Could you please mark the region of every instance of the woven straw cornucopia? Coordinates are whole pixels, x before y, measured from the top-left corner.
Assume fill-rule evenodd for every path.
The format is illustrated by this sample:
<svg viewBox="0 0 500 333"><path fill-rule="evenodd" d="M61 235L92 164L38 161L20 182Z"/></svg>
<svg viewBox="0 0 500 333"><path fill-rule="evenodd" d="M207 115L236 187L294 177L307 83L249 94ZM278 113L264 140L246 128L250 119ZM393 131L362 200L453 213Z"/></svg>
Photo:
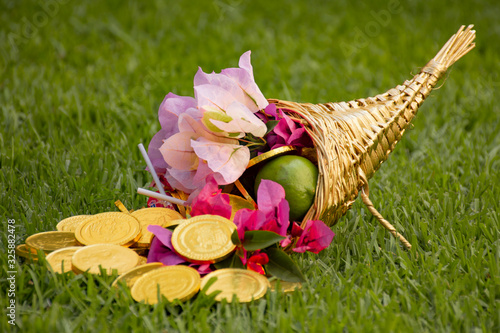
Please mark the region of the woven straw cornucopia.
<svg viewBox="0 0 500 333"><path fill-rule="evenodd" d="M286 110L296 118L300 118L314 142L318 159L319 176L314 204L310 209L304 219L303 226L307 220L320 219L330 226L334 225L346 212L356 199L360 190L363 201L369 210L380 222L385 227L407 247L411 247L410 243L387 221L375 209L368 196L368 181L393 150L416 114L419 107L449 67L474 47L475 32L470 24L466 29L464 25L449 40L429 63L413 78L382 94L372 97L345 102L318 104L298 103L272 99L268 101Z"/></svg>

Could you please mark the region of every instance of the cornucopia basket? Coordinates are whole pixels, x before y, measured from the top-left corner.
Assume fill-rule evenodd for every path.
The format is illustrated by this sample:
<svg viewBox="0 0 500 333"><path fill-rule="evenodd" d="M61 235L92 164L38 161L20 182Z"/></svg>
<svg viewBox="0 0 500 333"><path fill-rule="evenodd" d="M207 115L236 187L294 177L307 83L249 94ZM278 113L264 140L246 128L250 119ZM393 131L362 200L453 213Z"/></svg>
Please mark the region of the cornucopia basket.
<svg viewBox="0 0 500 333"><path fill-rule="evenodd" d="M452 36L435 56L411 79L381 94L371 97L344 102L314 104L293 102L276 99L268 99L269 103L288 114L293 120L302 124L314 143L313 152L302 150L302 154L316 163L319 171L314 202L302 220L301 227L304 229L308 220L320 220L331 227L347 212L361 192L363 202L380 223L402 242L406 248L411 248L411 244L375 209L369 197L368 181L392 152L417 113L419 107L428 96L450 66L475 47L473 24L467 27L461 26L457 33ZM253 197L247 192L248 184L244 185L245 175L228 186L224 191L231 192L234 184L247 200L254 204ZM179 190L169 193L177 199L186 200L189 195ZM250 160L247 169L267 158L263 155ZM177 205L182 216L187 212L185 207ZM279 151L270 152L269 158L276 157ZM277 148L286 150L295 150L293 146Z"/></svg>
<svg viewBox="0 0 500 333"><path fill-rule="evenodd" d="M301 119L312 139L316 148L319 172L316 194L314 203L303 220L320 219L328 225L332 226L344 215L354 202L361 190L362 200L369 210L381 223L387 229L407 247L411 247L410 243L387 221L377 212L369 198L368 181L393 150L417 113L420 106L450 66L471 50L474 46L475 32L470 24L466 29L464 25L448 41L431 61L424 66L419 73L412 78L382 94L371 97L344 102L318 104L300 103L272 99L268 101L286 110L295 117Z"/></svg>

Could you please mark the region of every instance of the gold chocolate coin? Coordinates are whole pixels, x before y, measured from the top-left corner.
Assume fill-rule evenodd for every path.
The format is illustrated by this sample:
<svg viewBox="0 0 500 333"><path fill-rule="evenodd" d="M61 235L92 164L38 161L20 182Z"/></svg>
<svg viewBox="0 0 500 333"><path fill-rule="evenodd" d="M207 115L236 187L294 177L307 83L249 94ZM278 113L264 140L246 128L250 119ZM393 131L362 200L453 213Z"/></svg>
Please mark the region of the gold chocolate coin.
<svg viewBox="0 0 500 333"><path fill-rule="evenodd" d="M112 287L118 287L118 283L121 281L124 281L128 288L131 289L137 280L145 274L153 270L165 266L161 263L155 262L156 263L151 263L135 267L128 271L122 274L113 282Z"/></svg>
<svg viewBox="0 0 500 333"><path fill-rule="evenodd" d="M15 252L17 256L32 260L32 261L36 261L38 260L37 251L29 247L25 244L20 244L15 248Z"/></svg>
<svg viewBox="0 0 500 333"><path fill-rule="evenodd" d="M64 219L59 222L56 226L57 230L60 231L64 231L75 232L75 231L79 225L80 224L85 220L91 216L92 215L75 215L77 216L72 216Z"/></svg>
<svg viewBox="0 0 500 333"><path fill-rule="evenodd" d="M47 262L50 266L54 272L63 274L67 272L72 271L72 255L78 250L83 248L81 247L70 247L66 248L63 248L50 253L46 257Z"/></svg>
<svg viewBox="0 0 500 333"><path fill-rule="evenodd" d="M74 271L78 273L87 272L94 274L99 274L100 272L99 266L106 270L107 274L112 274L115 269L119 275L137 266L140 257L133 251L125 247L113 244L96 244L94 245L86 246L75 252L72 258L72 266Z"/></svg>
<svg viewBox="0 0 500 333"><path fill-rule="evenodd" d="M237 296L238 302L249 302L260 298L264 296L270 286L268 279L264 276L251 270L227 268L214 271L206 275L202 280L200 288L203 289L204 287L212 277L216 277L217 279L206 291L207 295L208 295L215 291L222 291L214 299L218 301L225 299L229 302L233 300L233 295Z"/></svg>
<svg viewBox="0 0 500 333"><path fill-rule="evenodd" d="M36 234L29 236L26 240L26 245L36 250L42 250L47 253L63 248L80 245L76 241L74 232L56 231L49 231Z"/></svg>
<svg viewBox="0 0 500 333"><path fill-rule="evenodd" d="M179 213L171 209L158 207L153 207L151 208L146 208L135 211L130 214L138 219L141 225L141 236L137 243L136 247L150 247L154 235L146 229L150 225L158 225L164 227L170 226L173 220L178 220L184 218Z"/></svg>
<svg viewBox="0 0 500 333"><path fill-rule="evenodd" d="M299 290L302 288L302 284L299 282L293 282L278 280L277 279L270 282L272 292L273 291L278 291L278 290L284 293L290 293L296 291L294 290Z"/></svg>
<svg viewBox="0 0 500 333"><path fill-rule="evenodd" d="M212 263L220 261L224 259L235 249L235 245L231 242L231 236L236 227L234 223L227 219L220 216L212 215L201 215L189 219L177 226L172 235L171 241L174 248L177 253L189 261L197 263Z"/></svg>
<svg viewBox="0 0 500 333"><path fill-rule="evenodd" d="M229 193L230 204L232 208L232 211L230 219L232 222L234 219L234 217L237 211L241 209L246 208L253 210L255 210L254 206L251 202L246 199L236 195L230 194Z"/></svg>
<svg viewBox="0 0 500 333"><path fill-rule="evenodd" d="M131 290L131 294L134 299L139 302L143 301L148 304L154 304L158 303L158 292L170 301L177 300L184 301L194 296L199 290L201 281L199 273L194 269L187 266L177 265L175 266L167 266L156 269L142 276L136 281Z"/></svg>
<svg viewBox="0 0 500 333"><path fill-rule="evenodd" d="M139 266L147 264L147 257L141 256L139 256L139 260L138 261L137 266Z"/></svg>
<svg viewBox="0 0 500 333"><path fill-rule="evenodd" d="M75 237L80 243L85 245L102 244L112 244L124 246L129 246L136 242L140 237L140 233L141 227L139 221L134 217L129 214L118 212L107 212L93 215L81 223L75 231Z"/></svg>

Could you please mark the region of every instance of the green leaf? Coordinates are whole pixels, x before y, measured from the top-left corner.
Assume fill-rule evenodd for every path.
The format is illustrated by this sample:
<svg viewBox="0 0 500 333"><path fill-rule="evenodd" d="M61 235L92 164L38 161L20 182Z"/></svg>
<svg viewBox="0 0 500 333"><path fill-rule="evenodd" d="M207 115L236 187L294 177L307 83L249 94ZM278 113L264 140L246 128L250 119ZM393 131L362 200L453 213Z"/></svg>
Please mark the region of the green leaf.
<svg viewBox="0 0 500 333"><path fill-rule="evenodd" d="M266 133L267 134L274 129L279 122L278 120L271 120L266 123L267 130Z"/></svg>
<svg viewBox="0 0 500 333"><path fill-rule="evenodd" d="M233 244L239 246L237 245L241 245L241 244L238 233L237 229L235 229L232 234L231 237L232 242Z"/></svg>
<svg viewBox="0 0 500 333"><path fill-rule="evenodd" d="M244 266L241 260L238 255L235 253L229 257L221 261L214 264L214 265L217 269L230 268L244 268Z"/></svg>
<svg viewBox="0 0 500 333"><path fill-rule="evenodd" d="M250 251L254 251L266 248L286 238L274 232L262 230L255 230L253 231L246 231L244 235L244 239L242 243L245 250Z"/></svg>
<svg viewBox="0 0 500 333"><path fill-rule="evenodd" d="M264 265L266 272L282 280L292 282L305 282L305 278L299 268L293 260L283 251L275 248L272 248L265 251L269 258L269 264Z"/></svg>

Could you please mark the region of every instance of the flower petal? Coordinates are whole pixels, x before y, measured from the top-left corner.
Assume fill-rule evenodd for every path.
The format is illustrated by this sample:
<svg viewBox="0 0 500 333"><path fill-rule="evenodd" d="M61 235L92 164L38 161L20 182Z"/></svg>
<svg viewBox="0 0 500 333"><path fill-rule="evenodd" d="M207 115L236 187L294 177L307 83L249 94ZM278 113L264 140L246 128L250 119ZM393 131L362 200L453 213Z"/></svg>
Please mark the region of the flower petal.
<svg viewBox="0 0 500 333"><path fill-rule="evenodd" d="M239 239L243 242L245 231L256 230L260 230L266 222L266 216L262 211L258 210L253 210L246 208L244 208L237 211L234 217L234 222L237 227Z"/></svg>
<svg viewBox="0 0 500 333"><path fill-rule="evenodd" d="M206 215L204 214L218 215L224 217L228 219L231 217L232 207L229 202L229 195L225 193L221 193L221 191L218 187L217 183L213 177L209 176L205 185L197 197L193 201L191 207L191 216Z"/></svg>
<svg viewBox="0 0 500 333"><path fill-rule="evenodd" d="M228 122L221 121L213 119L212 118L211 122L220 129L226 132L231 133L250 133L257 137L262 137L266 134L267 128L265 124L257 117L244 105L238 102L233 102L228 106L226 110L226 115L233 119Z"/></svg>
<svg viewBox="0 0 500 333"><path fill-rule="evenodd" d="M322 250L329 246L335 235L332 230L321 221L317 220L310 220L306 222L306 225L302 234L297 242L296 246L292 251L303 253L301 252L309 251L313 253L318 253Z"/></svg>
<svg viewBox="0 0 500 333"><path fill-rule="evenodd" d="M160 106L158 114L159 116L159 120L163 130L165 131L168 137L178 132L177 122L179 115L183 113L190 108L196 108L197 104L195 98L190 97L179 96L169 92L166 96Z"/></svg>
<svg viewBox="0 0 500 333"><path fill-rule="evenodd" d="M167 164L176 169L187 171L196 169L199 161L191 145L191 139L199 138L197 134L193 132L179 132L167 139L159 149L163 157Z"/></svg>
<svg viewBox="0 0 500 333"><path fill-rule="evenodd" d="M245 146L241 146L233 144L227 144L211 141L201 137L196 140L191 140L191 145L198 157L207 161L209 168L213 171L221 174L226 184L234 182L243 174L250 159L250 154L249 149Z"/></svg>
<svg viewBox="0 0 500 333"><path fill-rule="evenodd" d="M149 231L156 235L153 239L148 256L147 263L154 262L160 262L166 265L177 265L186 261L174 252L173 247L171 243L171 239L172 233L171 231L160 226L154 225L147 226Z"/></svg>
<svg viewBox="0 0 500 333"><path fill-rule="evenodd" d="M279 184L271 180L263 179L259 185L257 192L257 205L259 209L267 215L276 215L276 210L281 201L284 199L286 194L284 188Z"/></svg>
<svg viewBox="0 0 500 333"><path fill-rule="evenodd" d="M167 137L166 135L166 131L162 129L154 135L149 144L148 149L148 155L157 174L164 174L168 165L165 161L159 149L163 145L164 141Z"/></svg>

